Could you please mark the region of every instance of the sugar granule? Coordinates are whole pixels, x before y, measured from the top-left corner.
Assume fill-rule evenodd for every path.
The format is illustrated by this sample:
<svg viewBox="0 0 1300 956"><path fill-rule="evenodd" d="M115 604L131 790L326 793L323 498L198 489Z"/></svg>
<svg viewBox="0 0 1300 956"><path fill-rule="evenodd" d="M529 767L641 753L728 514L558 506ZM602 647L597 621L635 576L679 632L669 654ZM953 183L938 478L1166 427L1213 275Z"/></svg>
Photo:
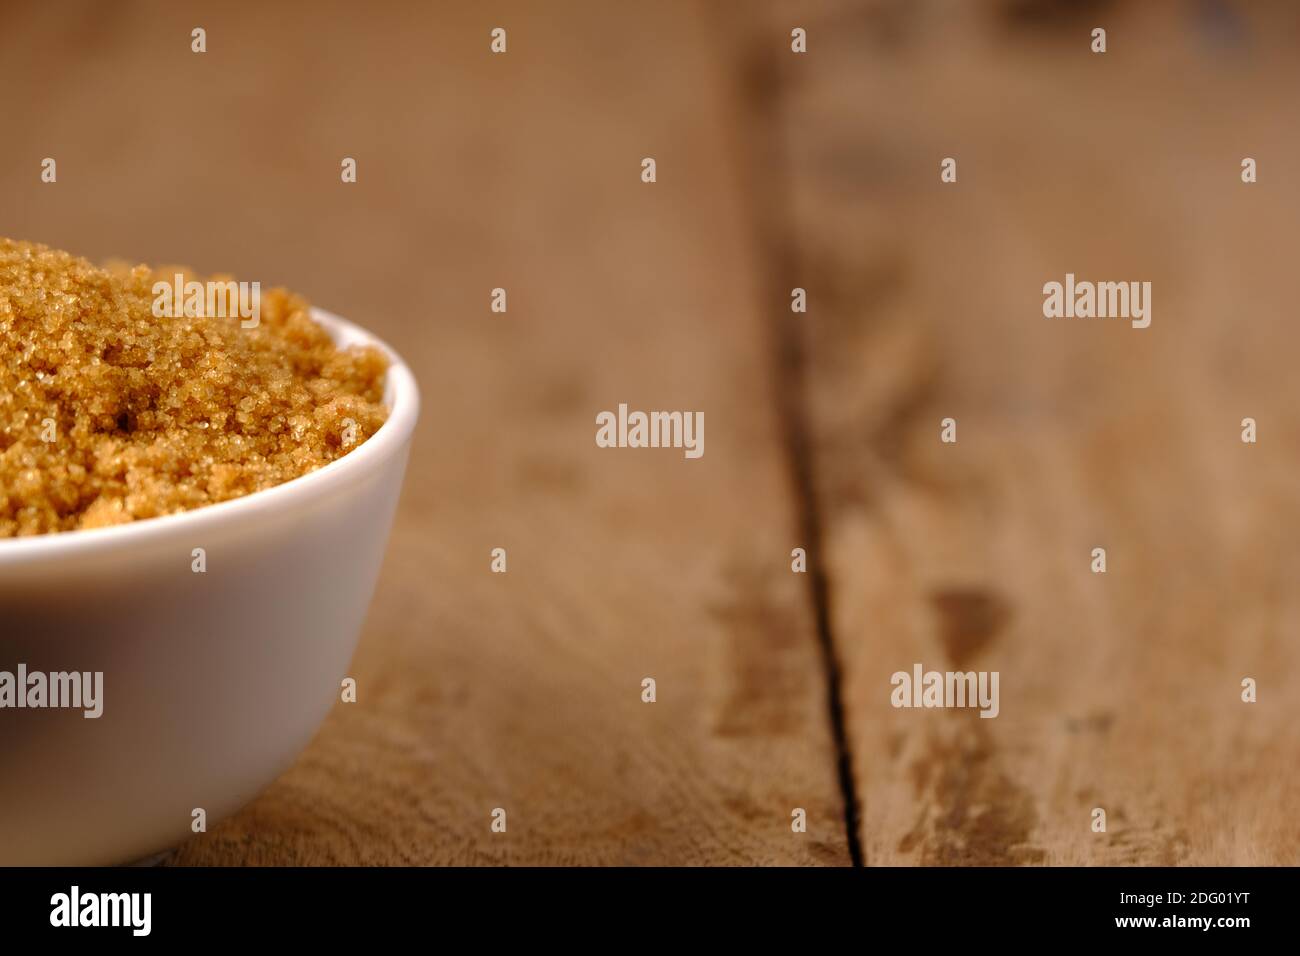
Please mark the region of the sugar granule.
<svg viewBox="0 0 1300 956"><path fill-rule="evenodd" d="M99 527L183 511L249 494L306 474L350 452L374 434L387 418L382 402L387 361L381 352L370 347L339 349L309 315L307 302L281 288L262 293L258 326L243 329L239 317L155 317L153 283L171 280L175 270L95 266L83 259L36 244L0 239L0 538Z"/></svg>

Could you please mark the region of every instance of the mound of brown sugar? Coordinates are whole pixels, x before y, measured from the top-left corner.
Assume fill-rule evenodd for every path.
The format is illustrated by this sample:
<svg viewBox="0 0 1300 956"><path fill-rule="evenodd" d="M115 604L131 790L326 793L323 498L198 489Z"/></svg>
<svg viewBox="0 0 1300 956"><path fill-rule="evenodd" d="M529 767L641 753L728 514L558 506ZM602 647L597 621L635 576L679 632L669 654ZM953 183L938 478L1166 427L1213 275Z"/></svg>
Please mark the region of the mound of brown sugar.
<svg viewBox="0 0 1300 956"><path fill-rule="evenodd" d="M339 349L310 317L306 301L281 289L262 292L257 327L244 328L239 315L156 317L154 283L172 281L175 270L95 266L80 258L39 245L0 239L0 538L99 527L183 511L237 497L291 480L345 455L375 433L387 417L381 400L387 360L376 349Z"/></svg>

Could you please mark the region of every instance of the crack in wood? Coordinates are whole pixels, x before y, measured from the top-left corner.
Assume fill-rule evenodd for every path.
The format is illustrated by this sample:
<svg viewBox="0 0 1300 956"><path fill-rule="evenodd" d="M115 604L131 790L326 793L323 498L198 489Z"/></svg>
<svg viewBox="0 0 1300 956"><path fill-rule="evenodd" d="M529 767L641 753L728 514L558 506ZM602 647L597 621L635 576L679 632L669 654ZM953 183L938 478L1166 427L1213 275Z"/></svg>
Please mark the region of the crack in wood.
<svg viewBox="0 0 1300 956"><path fill-rule="evenodd" d="M792 287L799 286L800 258L797 247L782 240L781 224L792 220L789 204L789 164L784 154L781 129L775 114L779 106L780 71L770 49L753 47L744 52L744 85L738 92L738 100L749 109L738 125L743 129L738 166L748 178L758 259L767 265L762 293L768 308L769 352L773 364L775 400L793 489L799 538L809 557L806 573L826 691L827 711L836 757L836 768L851 866L866 865L859 826L861 816L844 707L842 669L836 653L830 617L830 596L822 540L822 512L817 491L805 381L806 352L797 316L786 307Z"/></svg>

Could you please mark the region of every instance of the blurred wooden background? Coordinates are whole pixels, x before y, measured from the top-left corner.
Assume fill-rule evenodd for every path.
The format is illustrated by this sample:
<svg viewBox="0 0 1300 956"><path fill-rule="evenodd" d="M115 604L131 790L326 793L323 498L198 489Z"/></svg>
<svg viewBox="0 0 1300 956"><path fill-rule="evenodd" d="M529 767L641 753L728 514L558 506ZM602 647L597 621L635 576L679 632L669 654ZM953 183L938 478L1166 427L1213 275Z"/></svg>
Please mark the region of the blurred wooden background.
<svg viewBox="0 0 1300 956"><path fill-rule="evenodd" d="M176 262L288 286L384 335L416 368L426 400L390 553L354 666L360 701L337 708L300 762L246 810L174 852L177 864L708 864L1297 863L1298 709L1300 399L1288 282L1297 228L1297 13L1287 5L1190 3L680 2L640 7L605 4L304 4L0 5L0 56L29 88L1 104L0 232L100 257ZM595 412L618 404L706 412L706 456L602 451L593 444ZM1041 285L1065 274L1153 281L1153 327L1041 318ZM891 709L889 675L914 663L1001 672L1001 715ZM789 572L794 546L812 547L813 576ZM1238 441L1243 416L1259 419L1259 445ZM1090 54L1088 32L1107 26L1110 52ZM492 27L508 28L508 54L487 52ZM789 312L791 287L808 288L809 314ZM958 419L959 443L939 444L939 420ZM941 157L958 158L958 183L939 184ZM1241 157L1259 160L1260 183L1240 183ZM808 29L809 54L790 53L791 27ZM358 159L359 183L338 182L342 157ZM488 573L492 548L508 549L508 574ZM1242 677L1259 680L1259 703L1239 702ZM58 159L59 183L39 183L43 157ZM658 183L639 182L641 157L657 158ZM1108 548L1109 573L1089 573L1095 546ZM488 310L495 286L508 288L508 314ZM208 30L208 53L190 53L192 27ZM1108 833L1089 831L1094 806L1108 810ZM508 810L507 834L489 832L493 808ZM640 702L645 676L658 680L658 702ZM808 833L791 832L792 809L807 810Z"/></svg>

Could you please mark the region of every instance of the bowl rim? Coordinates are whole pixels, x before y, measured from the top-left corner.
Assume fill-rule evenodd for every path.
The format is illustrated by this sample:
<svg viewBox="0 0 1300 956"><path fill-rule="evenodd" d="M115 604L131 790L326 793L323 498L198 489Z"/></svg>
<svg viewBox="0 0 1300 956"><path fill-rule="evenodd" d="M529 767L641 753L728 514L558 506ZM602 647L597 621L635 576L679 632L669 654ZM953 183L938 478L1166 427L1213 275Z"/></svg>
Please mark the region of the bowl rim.
<svg viewBox="0 0 1300 956"><path fill-rule="evenodd" d="M328 311L313 306L311 316L341 346L367 344L382 350L390 363L385 376L385 402L390 410L387 418L375 434L350 453L315 470L282 483L240 497L176 513L105 527L0 539L0 567L53 558L79 556L115 549L141 546L168 537L201 532L215 525L254 518L298 501L311 501L353 482L363 472L376 470L408 442L418 418L420 396L413 373L394 349L369 331Z"/></svg>

